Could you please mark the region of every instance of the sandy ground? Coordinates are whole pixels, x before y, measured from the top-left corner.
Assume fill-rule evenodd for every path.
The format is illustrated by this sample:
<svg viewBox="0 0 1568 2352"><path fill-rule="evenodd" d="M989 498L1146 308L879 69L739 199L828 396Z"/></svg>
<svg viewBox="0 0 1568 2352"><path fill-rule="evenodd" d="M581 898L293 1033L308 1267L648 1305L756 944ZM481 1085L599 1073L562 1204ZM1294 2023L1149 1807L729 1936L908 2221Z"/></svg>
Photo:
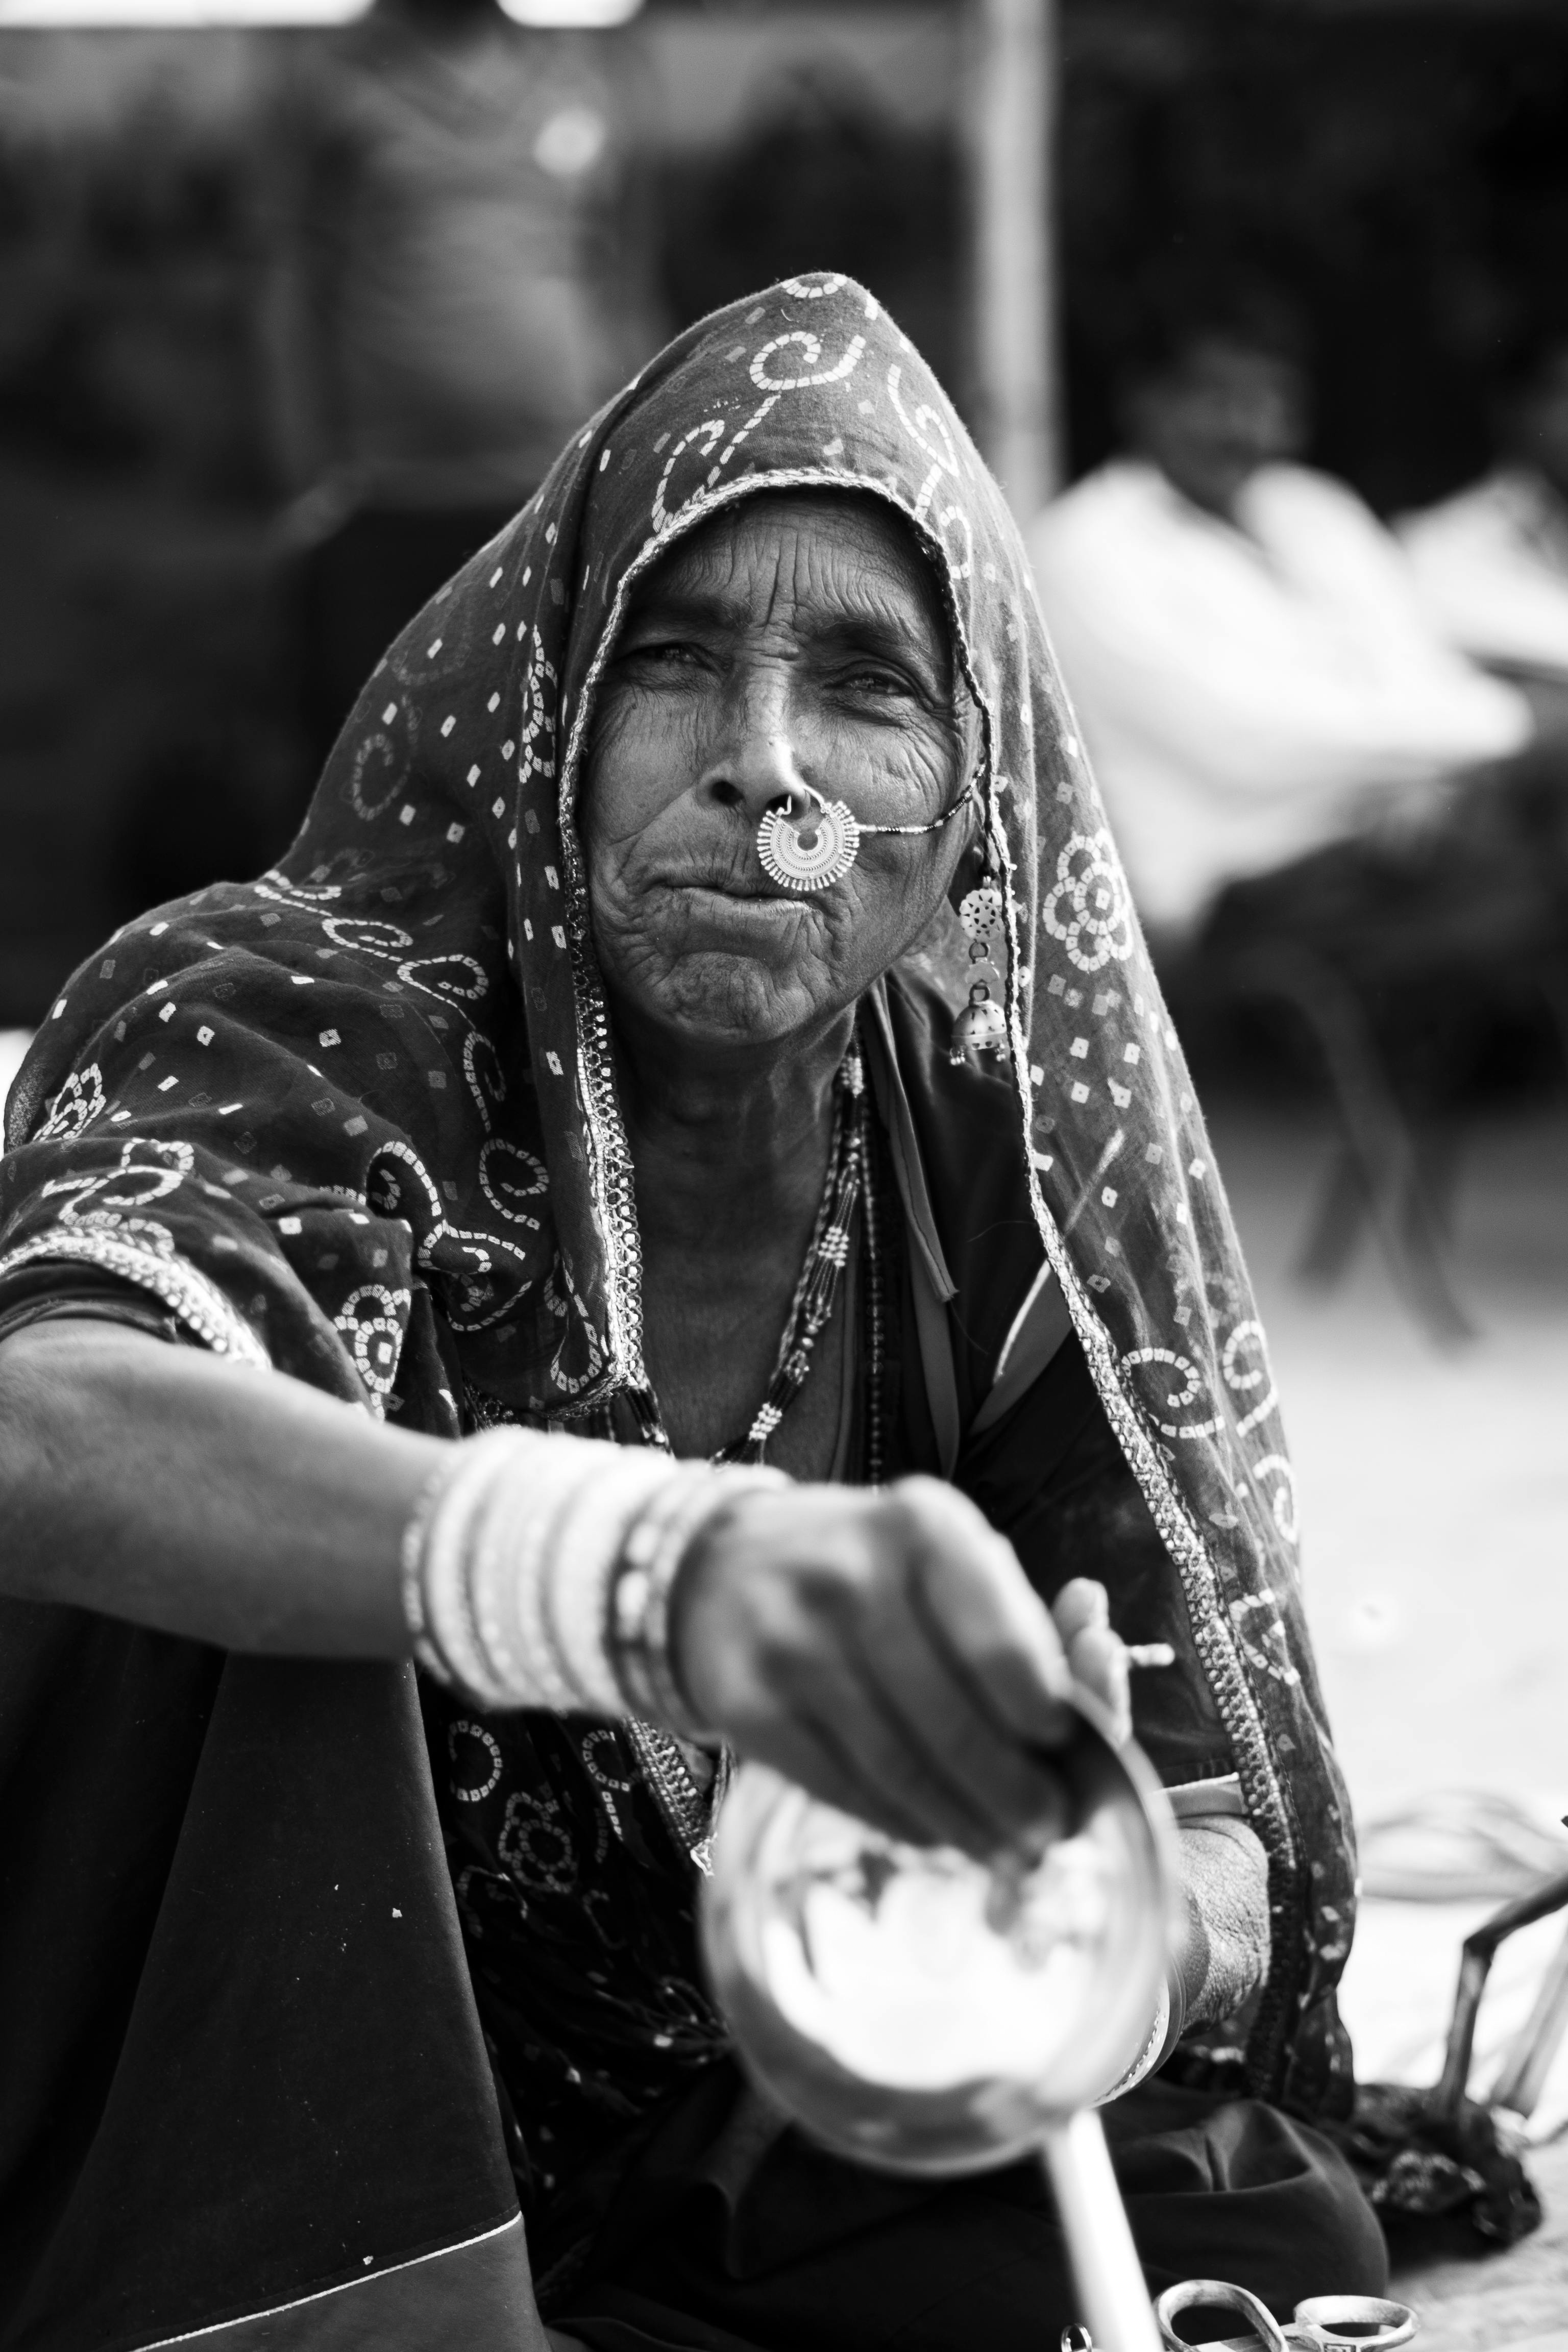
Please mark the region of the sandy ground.
<svg viewBox="0 0 1568 2352"><path fill-rule="evenodd" d="M1440 1352L1414 1328L1369 1247L1341 1286L1325 1295L1302 1289L1289 1272L1329 1153L1321 1128L1218 1115L1215 1138L1259 1291L1302 1489L1305 1585L1327 1696L1360 1819L1365 1823L1410 1799L1449 1789L1491 1790L1531 1803L1549 1823L1568 1811L1568 1113L1488 1124L1468 1144L1456 1221L1456 1280L1481 1336L1461 1350ZM1437 2073L1463 1937L1493 1906L1366 1902L1342 1996L1363 2076L1423 2082ZM1430 2267L1405 2283L1425 2316L1424 2352L1568 2352L1568 2137L1555 2137L1529 2159L1548 2211L1542 2231L1508 2255ZM1563 1927L1553 1921L1504 1947L1482 2018L1472 2089L1483 2089ZM1535 2121L1544 2135L1568 2126L1568 2052L1557 2064Z"/></svg>

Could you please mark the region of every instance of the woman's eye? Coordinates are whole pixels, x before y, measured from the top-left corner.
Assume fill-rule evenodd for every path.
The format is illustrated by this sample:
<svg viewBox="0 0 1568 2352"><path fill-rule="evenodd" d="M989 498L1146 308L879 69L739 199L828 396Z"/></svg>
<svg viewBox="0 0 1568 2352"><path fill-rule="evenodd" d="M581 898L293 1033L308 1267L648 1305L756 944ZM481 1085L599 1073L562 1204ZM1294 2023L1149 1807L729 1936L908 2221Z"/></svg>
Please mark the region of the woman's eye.
<svg viewBox="0 0 1568 2352"><path fill-rule="evenodd" d="M914 690L910 680L899 673L878 666L862 666L850 670L844 675L840 682L844 688L852 693L884 698L912 697Z"/></svg>
<svg viewBox="0 0 1568 2352"><path fill-rule="evenodd" d="M694 646L679 641L667 641L628 648L617 666L623 673L645 679L670 678L693 674L704 667L701 654Z"/></svg>

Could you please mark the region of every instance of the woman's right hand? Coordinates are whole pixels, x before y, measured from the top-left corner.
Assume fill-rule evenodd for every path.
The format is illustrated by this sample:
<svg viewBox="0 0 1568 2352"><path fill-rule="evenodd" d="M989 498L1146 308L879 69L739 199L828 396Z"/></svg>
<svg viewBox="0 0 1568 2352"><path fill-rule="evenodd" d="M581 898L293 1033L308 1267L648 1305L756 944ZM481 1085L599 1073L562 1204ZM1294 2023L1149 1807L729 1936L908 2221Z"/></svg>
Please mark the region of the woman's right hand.
<svg viewBox="0 0 1568 2352"><path fill-rule="evenodd" d="M875 1494L823 1486L742 1496L714 1519L684 1562L672 1600L672 1664L695 1716L746 1756L766 1762L820 1798L911 1843L950 1843L977 1855L1049 1843L1068 1816L1064 1788L1050 1759L1073 1728L1067 1700L1075 1679L1094 1692L1126 1727L1126 1664L1099 1587L1078 1580L1058 1597L1055 1620L1030 1587L1011 1547L965 1498L937 1480L918 1476Z"/></svg>

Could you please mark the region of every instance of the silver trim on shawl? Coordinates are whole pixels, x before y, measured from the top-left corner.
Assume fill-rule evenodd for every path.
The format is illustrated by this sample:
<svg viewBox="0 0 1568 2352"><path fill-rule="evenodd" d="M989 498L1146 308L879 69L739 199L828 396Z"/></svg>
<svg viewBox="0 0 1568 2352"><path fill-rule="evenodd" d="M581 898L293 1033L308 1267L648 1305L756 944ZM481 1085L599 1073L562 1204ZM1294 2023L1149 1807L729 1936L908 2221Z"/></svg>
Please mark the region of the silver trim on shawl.
<svg viewBox="0 0 1568 2352"><path fill-rule="evenodd" d="M89 1265L156 1296L212 1353L262 1370L272 1370L271 1359L262 1342L217 1286L182 1255L163 1253L100 1231L68 1231L58 1226L0 1257L0 1278L34 1263L64 1261Z"/></svg>

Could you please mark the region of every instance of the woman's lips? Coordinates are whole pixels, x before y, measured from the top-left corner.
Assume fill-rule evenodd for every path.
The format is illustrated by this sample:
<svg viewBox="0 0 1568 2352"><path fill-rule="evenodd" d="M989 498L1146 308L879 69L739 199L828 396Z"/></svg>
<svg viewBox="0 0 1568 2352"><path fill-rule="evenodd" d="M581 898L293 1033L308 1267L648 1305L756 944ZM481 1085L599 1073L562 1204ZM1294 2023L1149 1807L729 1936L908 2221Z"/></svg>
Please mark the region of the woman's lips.
<svg viewBox="0 0 1568 2352"><path fill-rule="evenodd" d="M684 896L712 902L717 901L730 907L800 906L802 895L762 879L755 884L728 879L695 878L673 879L666 886Z"/></svg>
<svg viewBox="0 0 1568 2352"><path fill-rule="evenodd" d="M804 911L802 895L764 884L755 888L729 882L690 881L669 885L673 896L687 908L689 918L712 931L775 931L789 919L791 924Z"/></svg>

